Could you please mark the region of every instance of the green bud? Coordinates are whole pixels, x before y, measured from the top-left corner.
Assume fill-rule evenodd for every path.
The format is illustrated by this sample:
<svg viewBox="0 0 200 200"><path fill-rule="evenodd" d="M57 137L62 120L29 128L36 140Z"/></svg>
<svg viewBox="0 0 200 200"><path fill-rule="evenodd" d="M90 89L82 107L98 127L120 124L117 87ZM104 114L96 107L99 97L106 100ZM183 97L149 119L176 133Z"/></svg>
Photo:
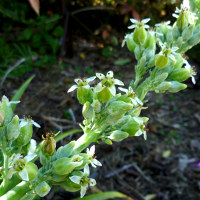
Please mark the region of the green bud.
<svg viewBox="0 0 200 200"><path fill-rule="evenodd" d="M0 104L0 111L4 113L4 123L7 124L11 121L13 114L12 108L10 104L9 105L9 101L7 97L5 95L4 97L3 95L2 100Z"/></svg>
<svg viewBox="0 0 200 200"><path fill-rule="evenodd" d="M28 172L29 180L32 181L36 179L38 175L38 169L37 165L33 164L35 163L29 162L26 164L26 168Z"/></svg>
<svg viewBox="0 0 200 200"><path fill-rule="evenodd" d="M177 82L182 82L186 80L191 77L191 75L189 71L187 69L183 68L179 68L174 70L169 74L168 80L179 81Z"/></svg>
<svg viewBox="0 0 200 200"><path fill-rule="evenodd" d="M127 48L128 48L130 52L134 52L134 50L136 46L136 44L133 39L133 35L131 34L127 36L126 39Z"/></svg>
<svg viewBox="0 0 200 200"><path fill-rule="evenodd" d="M129 136L130 135L126 132L120 131L121 130L118 130L111 132L111 135L110 133L109 139L113 140L111 141L119 142L123 140Z"/></svg>
<svg viewBox="0 0 200 200"><path fill-rule="evenodd" d="M47 195L51 189L52 188L48 185L49 184L44 181L42 182L36 186L35 191L37 194L38 195L41 197L43 197Z"/></svg>
<svg viewBox="0 0 200 200"><path fill-rule="evenodd" d="M83 107L82 113L84 118L89 121L91 121L93 114L93 109L90 103L88 102L86 102Z"/></svg>
<svg viewBox="0 0 200 200"><path fill-rule="evenodd" d="M154 87L157 87L161 82L165 81L168 76L168 73L166 72L162 73L160 75L156 75L154 82Z"/></svg>
<svg viewBox="0 0 200 200"><path fill-rule="evenodd" d="M115 127L120 128L131 119L131 116L130 115L126 115L124 116L120 119L118 121L116 125L115 126Z"/></svg>
<svg viewBox="0 0 200 200"><path fill-rule="evenodd" d="M173 93L180 92L178 91L183 90L187 88L187 85L182 83L180 83L176 81L171 81L171 83L172 83L170 88L168 90L169 92Z"/></svg>
<svg viewBox="0 0 200 200"><path fill-rule="evenodd" d="M3 111L1 109L0 112L0 127L3 126L5 118L5 115Z"/></svg>
<svg viewBox="0 0 200 200"><path fill-rule="evenodd" d="M147 32L144 27L136 27L133 34L133 38L135 42L135 43L140 44L144 44L147 37Z"/></svg>
<svg viewBox="0 0 200 200"><path fill-rule="evenodd" d="M105 103L109 101L113 96L110 91L106 86L104 89L97 93L97 97L100 102Z"/></svg>
<svg viewBox="0 0 200 200"><path fill-rule="evenodd" d="M67 175L61 175L53 174L52 177L52 179L55 183L55 185L58 183L64 182L66 179Z"/></svg>
<svg viewBox="0 0 200 200"><path fill-rule="evenodd" d="M167 65L169 61L169 57L168 57L164 55L158 54L155 56L155 66L161 68L163 68Z"/></svg>
<svg viewBox="0 0 200 200"><path fill-rule="evenodd" d="M133 33L133 38L135 43L137 44L141 43L139 41L138 34L139 36L139 29L140 28L136 27Z"/></svg>
<svg viewBox="0 0 200 200"><path fill-rule="evenodd" d="M73 156L72 158L68 158L64 157L57 160L53 162L53 166L52 169L53 173L57 174L58 175L66 175L72 172L74 169L75 168L81 165L82 163L81 159L83 159L78 155Z"/></svg>
<svg viewBox="0 0 200 200"><path fill-rule="evenodd" d="M67 157L71 156L76 142L75 141L71 141L71 142L67 144L64 146L59 147L56 153L56 157L57 159L65 157Z"/></svg>
<svg viewBox="0 0 200 200"><path fill-rule="evenodd" d="M87 101L91 103L92 103L93 96L91 88L88 89L84 87L78 87L77 92L77 97L80 104L84 105Z"/></svg>
<svg viewBox="0 0 200 200"><path fill-rule="evenodd" d="M21 127L19 136L18 137L16 140L18 146L24 146L28 144L32 137L33 131L33 126L30 120L31 119L27 119L27 123L28 122L25 126Z"/></svg>
<svg viewBox="0 0 200 200"><path fill-rule="evenodd" d="M121 130L128 133L130 137L131 136L134 136L139 129L140 129L140 126L134 119L133 117L132 119L127 122L127 123L122 126Z"/></svg>
<svg viewBox="0 0 200 200"><path fill-rule="evenodd" d="M171 82L169 82L165 81L161 83L155 88L155 92L158 93L163 93L167 91L170 87L171 86Z"/></svg>
<svg viewBox="0 0 200 200"><path fill-rule="evenodd" d="M7 139L11 141L13 141L18 138L18 137L20 133L19 118L17 115L15 115L10 123L8 124L7 129Z"/></svg>
<svg viewBox="0 0 200 200"><path fill-rule="evenodd" d="M105 143L109 145L112 145L112 141L111 140L107 138L107 139L104 140Z"/></svg>
<svg viewBox="0 0 200 200"><path fill-rule="evenodd" d="M139 60L141 57L141 50L139 45L137 45L134 51L135 56L136 60Z"/></svg>
<svg viewBox="0 0 200 200"><path fill-rule="evenodd" d="M186 10L186 12L182 12L180 13L176 23L181 32L189 25L189 14Z"/></svg>
<svg viewBox="0 0 200 200"><path fill-rule="evenodd" d="M101 110L101 104L98 100L94 100L92 106L93 104L93 108L95 113L99 113Z"/></svg>
<svg viewBox="0 0 200 200"><path fill-rule="evenodd" d="M144 44L144 48L152 47L154 50L156 46L156 40L155 35L148 32L148 35L146 40Z"/></svg>

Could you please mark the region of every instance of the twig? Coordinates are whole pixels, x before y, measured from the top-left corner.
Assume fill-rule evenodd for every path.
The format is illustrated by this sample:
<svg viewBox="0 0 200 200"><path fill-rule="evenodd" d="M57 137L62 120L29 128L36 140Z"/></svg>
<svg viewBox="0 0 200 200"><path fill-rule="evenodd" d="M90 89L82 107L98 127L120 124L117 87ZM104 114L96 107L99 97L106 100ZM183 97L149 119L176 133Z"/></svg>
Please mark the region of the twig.
<svg viewBox="0 0 200 200"><path fill-rule="evenodd" d="M1 83L0 84L0 88L2 89L4 83L8 75L16 68L21 64L25 62L26 60L26 58L22 58L20 59L12 66L7 70L3 78L2 79Z"/></svg>

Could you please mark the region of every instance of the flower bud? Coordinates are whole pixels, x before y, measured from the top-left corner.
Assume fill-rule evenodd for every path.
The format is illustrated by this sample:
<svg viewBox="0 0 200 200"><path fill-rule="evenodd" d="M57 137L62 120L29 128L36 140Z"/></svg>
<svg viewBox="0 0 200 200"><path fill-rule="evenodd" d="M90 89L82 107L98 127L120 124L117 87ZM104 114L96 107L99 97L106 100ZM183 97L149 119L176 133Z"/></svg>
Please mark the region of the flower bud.
<svg viewBox="0 0 200 200"><path fill-rule="evenodd" d="M33 125L30 120L31 119L26 119L27 123L27 124L22 127L21 127L19 136L18 137L16 140L18 146L24 146L28 144L32 137L33 131Z"/></svg>
<svg viewBox="0 0 200 200"><path fill-rule="evenodd" d="M109 139L113 140L111 141L119 142L123 140L129 136L130 135L126 132L120 131L121 130L118 130L111 132L111 135L110 133Z"/></svg>
<svg viewBox="0 0 200 200"><path fill-rule="evenodd" d="M169 89L168 88L168 92L175 93L181 91L179 90L183 90L187 88L187 85L182 83L180 83L176 81L171 81L171 85Z"/></svg>
<svg viewBox="0 0 200 200"><path fill-rule="evenodd" d="M92 103L92 97L93 99L92 95L93 96L91 88L88 88L88 89L84 87L79 87L77 90L77 96L79 103L83 105L88 101L88 102Z"/></svg>
<svg viewBox="0 0 200 200"><path fill-rule="evenodd" d="M57 174L58 175L66 175L72 172L74 169L75 168L81 165L82 165L83 161L80 160L83 158L78 155L76 155L71 158L68 158L64 157L57 160L53 162L53 166L52 169L53 173Z"/></svg>
<svg viewBox="0 0 200 200"><path fill-rule="evenodd" d="M43 197L47 195L51 189L52 188L48 185L49 184L44 181L42 182L36 186L35 191L37 194L38 195L41 197Z"/></svg>
<svg viewBox="0 0 200 200"><path fill-rule="evenodd" d="M28 172L29 180L32 181L36 179L38 175L38 169L37 165L33 164L35 163L29 162L26 164L26 168Z"/></svg>
<svg viewBox="0 0 200 200"><path fill-rule="evenodd" d="M111 140L107 138L107 139L104 140L105 143L109 145L112 145L112 141Z"/></svg>
<svg viewBox="0 0 200 200"><path fill-rule="evenodd" d="M44 141L42 149L43 153L48 154L50 156L52 156L54 154L56 147L56 142L54 138L59 132L56 134L54 134L51 132L46 134L46 138L45 139L42 135L42 137Z"/></svg>
<svg viewBox="0 0 200 200"><path fill-rule="evenodd" d="M131 116L130 115L126 115L124 116L120 119L118 121L116 125L115 126L116 128L120 128L131 119Z"/></svg>
<svg viewBox="0 0 200 200"><path fill-rule="evenodd" d="M187 12L181 12L179 15L179 16L176 23L181 32L189 25L189 13Z"/></svg>
<svg viewBox="0 0 200 200"><path fill-rule="evenodd" d="M155 56L155 66L160 68L164 68L168 63L169 61L169 57L164 55L158 54Z"/></svg>
<svg viewBox="0 0 200 200"><path fill-rule="evenodd" d="M12 118L13 114L12 108L7 97L5 95L4 97L3 95L2 100L0 104L0 111L4 113L4 123L6 124L10 122Z"/></svg>
<svg viewBox="0 0 200 200"><path fill-rule="evenodd" d="M134 52L134 50L136 46L136 44L133 39L133 35L131 33L130 35L126 37L126 41L127 47L128 48L130 52Z"/></svg>
<svg viewBox="0 0 200 200"><path fill-rule="evenodd" d="M64 146L59 147L56 153L56 157L57 159L65 157L68 157L72 155L73 150L76 143L75 141L71 141L71 142L67 144Z"/></svg>
<svg viewBox="0 0 200 200"><path fill-rule="evenodd" d="M101 91L97 93L97 97L100 102L105 103L109 101L113 96L110 91L106 86L105 88L101 90Z"/></svg>
<svg viewBox="0 0 200 200"><path fill-rule="evenodd" d="M144 44L145 41L147 37L147 32L144 27L136 27L133 34L134 41L138 44Z"/></svg>
<svg viewBox="0 0 200 200"><path fill-rule="evenodd" d="M3 111L1 109L0 111L0 127L2 127L4 123L5 117L5 115Z"/></svg>
<svg viewBox="0 0 200 200"><path fill-rule="evenodd" d="M147 48L152 47L154 50L156 46L156 41L155 34L152 34L148 32L147 38L144 45L144 48Z"/></svg>
<svg viewBox="0 0 200 200"><path fill-rule="evenodd" d="M165 81L161 83L155 88L155 92L158 93L163 93L167 91L170 87L171 86L171 82L169 82Z"/></svg>
<svg viewBox="0 0 200 200"><path fill-rule="evenodd" d="M82 113L84 118L89 121L93 120L92 119L93 113L93 109L90 103L88 102L86 102L83 107Z"/></svg>
<svg viewBox="0 0 200 200"><path fill-rule="evenodd" d="M8 124L7 129L7 139L11 141L13 141L18 138L18 137L20 133L19 118L17 115L15 115L10 123Z"/></svg>
<svg viewBox="0 0 200 200"><path fill-rule="evenodd" d="M191 77L191 75L189 71L187 69L183 68L178 68L180 69L176 69L172 71L169 75L168 80L179 81L177 82L182 82L186 80Z"/></svg>
<svg viewBox="0 0 200 200"><path fill-rule="evenodd" d="M93 103L93 108L95 113L99 113L101 110L101 104L98 100L94 100Z"/></svg>

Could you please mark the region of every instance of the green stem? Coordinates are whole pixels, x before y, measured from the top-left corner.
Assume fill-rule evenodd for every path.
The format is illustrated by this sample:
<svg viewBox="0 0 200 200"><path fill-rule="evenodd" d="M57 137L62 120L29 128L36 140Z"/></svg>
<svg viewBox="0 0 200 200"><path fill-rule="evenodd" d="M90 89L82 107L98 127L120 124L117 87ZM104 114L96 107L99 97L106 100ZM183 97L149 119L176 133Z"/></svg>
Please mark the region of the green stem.
<svg viewBox="0 0 200 200"><path fill-rule="evenodd" d="M20 200L33 200L37 194L34 192L32 191L30 191L26 193Z"/></svg>
<svg viewBox="0 0 200 200"><path fill-rule="evenodd" d="M80 153L81 152L86 148L92 143L97 141L99 138L101 134L101 132L97 131L99 132L95 132L94 130L94 132L90 130L88 133L84 133L76 142L74 149L74 154Z"/></svg>
<svg viewBox="0 0 200 200"><path fill-rule="evenodd" d="M7 192L7 193L0 197L0 200L18 200L22 197L28 192L30 191L29 184L31 183L23 181L20 183L12 189Z"/></svg>

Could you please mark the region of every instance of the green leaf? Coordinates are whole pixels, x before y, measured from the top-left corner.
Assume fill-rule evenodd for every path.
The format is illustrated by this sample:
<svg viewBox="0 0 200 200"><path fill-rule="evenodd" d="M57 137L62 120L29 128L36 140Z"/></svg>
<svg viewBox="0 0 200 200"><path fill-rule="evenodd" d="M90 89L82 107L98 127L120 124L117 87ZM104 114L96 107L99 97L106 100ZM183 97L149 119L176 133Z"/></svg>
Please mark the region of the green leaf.
<svg viewBox="0 0 200 200"><path fill-rule="evenodd" d="M12 97L11 101L16 101L20 100L21 97L28 86L32 80L35 76L36 75L33 75L25 81L17 91L13 97ZM12 105L13 113L15 109L17 104L12 104Z"/></svg>
<svg viewBox="0 0 200 200"><path fill-rule="evenodd" d="M131 62L131 59L127 58L128 59L120 59L115 61L114 64L120 66L126 65L127 64Z"/></svg>
<svg viewBox="0 0 200 200"><path fill-rule="evenodd" d="M132 198L122 193L115 191L111 191L107 192L103 192L99 193L86 196L82 198L77 198L73 200L105 200L115 198L121 198L130 200L134 200Z"/></svg>

